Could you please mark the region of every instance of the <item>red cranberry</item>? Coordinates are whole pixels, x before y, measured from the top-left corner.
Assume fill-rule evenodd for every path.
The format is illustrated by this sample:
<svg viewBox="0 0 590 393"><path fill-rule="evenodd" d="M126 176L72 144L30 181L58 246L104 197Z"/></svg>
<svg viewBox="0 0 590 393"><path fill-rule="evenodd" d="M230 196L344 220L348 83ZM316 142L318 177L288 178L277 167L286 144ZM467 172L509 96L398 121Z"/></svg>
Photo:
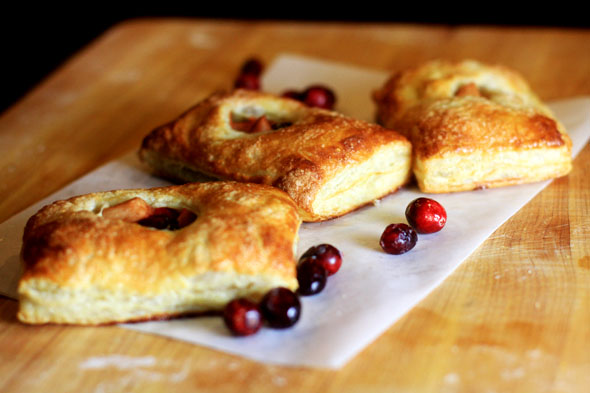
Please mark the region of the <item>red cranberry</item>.
<svg viewBox="0 0 590 393"><path fill-rule="evenodd" d="M331 245L327 244L321 244L310 248L302 255L299 261L302 263L306 260L311 259L316 263L322 265L329 276L335 274L340 269L342 262L342 256L338 249Z"/></svg>
<svg viewBox="0 0 590 393"><path fill-rule="evenodd" d="M281 96L287 98L289 98L300 101L303 101L303 95L301 92L294 90L288 90L284 92L283 92Z"/></svg>
<svg viewBox="0 0 590 393"><path fill-rule="evenodd" d="M187 209L182 209L179 214L178 219L177 217L178 228L180 229L185 227L189 225L196 220L197 216L197 215Z"/></svg>
<svg viewBox="0 0 590 393"><path fill-rule="evenodd" d="M303 93L303 102L308 106L313 107L317 107L330 110L334 108L334 106L336 99L335 95L332 90L326 87L319 85L315 85L307 88Z"/></svg>
<svg viewBox="0 0 590 393"><path fill-rule="evenodd" d="M301 305L297 295L287 288L281 287L273 289L266 294L260 303L260 307L262 314L270 326L274 328L287 328L293 326L299 319L301 311Z"/></svg>
<svg viewBox="0 0 590 393"><path fill-rule="evenodd" d="M306 259L297 266L297 277L299 284L299 288L298 293L302 295L314 295L322 291L326 284L327 278L327 272L325 268L319 264L315 263L313 259Z"/></svg>
<svg viewBox="0 0 590 393"><path fill-rule="evenodd" d="M258 305L245 298L241 298L233 300L227 304L224 310L223 317L225 324L234 335L241 336L247 336L256 333L262 325L262 317Z"/></svg>
<svg viewBox="0 0 590 393"><path fill-rule="evenodd" d="M255 58L251 58L249 59L243 63L241 70L241 74L252 74L257 76L261 75L262 72L264 67L262 63L259 59Z"/></svg>
<svg viewBox="0 0 590 393"><path fill-rule="evenodd" d="M197 215L187 209L183 209L179 211L175 209L164 207L154 208L149 216L136 222L140 225L157 229L176 230L183 228L189 225L197 219Z"/></svg>
<svg viewBox="0 0 590 393"><path fill-rule="evenodd" d="M174 209L165 207L155 208L153 212L150 216L138 221L137 224L144 226L164 230L162 229L174 230L179 229L178 220L179 212Z"/></svg>
<svg viewBox="0 0 590 393"><path fill-rule="evenodd" d="M240 74L236 80L234 86L236 88L240 88L250 90L260 90L260 79L258 75L252 74Z"/></svg>
<svg viewBox="0 0 590 393"><path fill-rule="evenodd" d="M446 225L447 215L444 207L434 200L422 197L414 200L408 206L405 213L409 224L419 233L426 234L438 232Z"/></svg>
<svg viewBox="0 0 590 393"><path fill-rule="evenodd" d="M416 245L417 239L417 234L411 227L402 223L397 224L391 224L387 226L380 239L380 244L384 251L391 254L399 255L409 251Z"/></svg>

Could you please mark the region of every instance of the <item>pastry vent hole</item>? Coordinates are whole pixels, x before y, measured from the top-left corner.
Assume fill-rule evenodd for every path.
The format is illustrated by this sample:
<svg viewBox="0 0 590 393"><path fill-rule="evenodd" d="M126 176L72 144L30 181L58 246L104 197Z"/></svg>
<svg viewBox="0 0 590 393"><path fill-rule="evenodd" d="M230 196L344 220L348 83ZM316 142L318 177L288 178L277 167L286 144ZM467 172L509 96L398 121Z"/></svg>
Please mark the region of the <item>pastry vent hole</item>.
<svg viewBox="0 0 590 393"><path fill-rule="evenodd" d="M191 224L197 219L197 215L193 212L186 208L178 209L167 207L153 207L138 196L129 200L107 208L102 210L102 217L109 219L115 219L138 224L142 226L163 230L176 230L181 229Z"/></svg>
<svg viewBox="0 0 590 393"><path fill-rule="evenodd" d="M231 128L237 131L248 133L254 133L274 131L283 128L291 126L294 122L271 114L264 113L254 116L245 115L245 112L236 113L235 111L230 114L230 124Z"/></svg>
<svg viewBox="0 0 590 393"><path fill-rule="evenodd" d="M483 87L477 85L473 82L469 82L458 87L453 96L460 97L467 97L465 96L480 97L490 99L494 94L494 92L490 90Z"/></svg>

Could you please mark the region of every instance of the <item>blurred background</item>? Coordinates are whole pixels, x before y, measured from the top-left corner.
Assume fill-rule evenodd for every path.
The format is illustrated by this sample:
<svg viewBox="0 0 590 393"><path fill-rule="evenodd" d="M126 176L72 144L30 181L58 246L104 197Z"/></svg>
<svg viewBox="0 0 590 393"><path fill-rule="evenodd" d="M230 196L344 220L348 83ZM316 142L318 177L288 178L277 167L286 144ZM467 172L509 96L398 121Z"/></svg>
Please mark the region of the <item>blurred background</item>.
<svg viewBox="0 0 590 393"><path fill-rule="evenodd" d="M466 25L517 26L549 28L554 27L580 28L585 29L590 28L590 19L586 12L574 12L561 1L558 6L552 4L551 9L543 10L541 5L515 8L515 2L512 6L486 2L471 5L455 6L444 4L434 6L423 3L414 5L389 3L390 10L382 10L384 2L373 5L365 0L362 7L342 7L325 4L325 8L317 8L321 3L276 3L273 7L263 3L252 3L241 5L195 3L188 6L161 5L155 6L108 5L100 3L83 3L66 7L53 4L49 6L34 6L30 3L13 10L3 10L0 20L2 51L0 66L2 70L2 88L0 92L0 113L11 106L67 59L117 23L133 18L152 17L176 17L218 19L257 20L318 21L353 23L392 23L437 24L456 26Z"/></svg>

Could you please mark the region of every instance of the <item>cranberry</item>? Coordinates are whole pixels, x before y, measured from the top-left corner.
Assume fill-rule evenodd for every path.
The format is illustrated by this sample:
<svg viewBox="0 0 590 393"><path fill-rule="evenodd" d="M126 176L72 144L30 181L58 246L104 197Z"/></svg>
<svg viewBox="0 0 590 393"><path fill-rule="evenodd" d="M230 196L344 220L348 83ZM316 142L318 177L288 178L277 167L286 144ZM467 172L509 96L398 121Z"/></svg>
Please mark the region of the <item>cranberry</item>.
<svg viewBox="0 0 590 393"><path fill-rule="evenodd" d="M272 328L287 328L293 326L299 319L301 311L301 305L297 295L287 288L279 287L271 290L265 295L260 304L260 307L262 314Z"/></svg>
<svg viewBox="0 0 590 393"><path fill-rule="evenodd" d="M175 209L164 207L154 208L149 216L137 221L138 224L147 227L164 230L177 230L185 227L189 225L197 219L197 215L187 209L183 209L179 211Z"/></svg>
<svg viewBox="0 0 590 393"><path fill-rule="evenodd" d="M197 219L197 215L187 209L182 209L179 214L177 220L179 230L180 229L185 227L189 225Z"/></svg>
<svg viewBox="0 0 590 393"><path fill-rule="evenodd" d="M155 208L150 216L140 220L136 223L143 226L150 227L158 229L165 229L174 230L179 229L178 220L179 212L171 208L162 207L160 208Z"/></svg>
<svg viewBox="0 0 590 393"><path fill-rule="evenodd" d="M314 85L307 88L303 93L303 102L307 105L311 107L317 107L330 110L334 108L334 106L336 99L335 95L332 90L324 86L318 85Z"/></svg>
<svg viewBox="0 0 590 393"><path fill-rule="evenodd" d="M419 233L426 234L438 232L446 225L447 215L444 207L434 200L422 197L416 199L409 204L406 210L405 214L409 224Z"/></svg>
<svg viewBox="0 0 590 393"><path fill-rule="evenodd" d="M304 97L302 93L296 90L288 90L284 92L283 92L281 96L286 98L290 98L295 100L302 101Z"/></svg>
<svg viewBox="0 0 590 393"><path fill-rule="evenodd" d="M245 298L240 298L231 301L226 306L223 313L223 318L226 325L233 334L239 336L247 336L256 333L262 325L262 317L258 305Z"/></svg>
<svg viewBox="0 0 590 393"><path fill-rule="evenodd" d="M329 276L334 274L340 269L342 262L342 256L338 249L331 245L327 244L321 244L310 248L302 255L299 261L302 263L306 260L310 259L324 267L328 275Z"/></svg>
<svg viewBox="0 0 590 393"><path fill-rule="evenodd" d="M380 239L380 244L384 251L391 254L399 255L409 251L416 245L417 239L417 234L411 227L402 223L397 224L391 224L387 226Z"/></svg>
<svg viewBox="0 0 590 393"><path fill-rule="evenodd" d="M327 277L328 275L326 269L321 265L316 263L311 259L306 259L297 266L297 277L299 284L299 294L304 295L314 295L322 291L326 284Z"/></svg>
<svg viewBox="0 0 590 393"><path fill-rule="evenodd" d="M250 90L260 90L260 79L258 75L252 74L240 74L236 80L234 86L236 88L240 88Z"/></svg>
<svg viewBox="0 0 590 393"><path fill-rule="evenodd" d="M262 63L259 59L253 57L244 62L241 69L241 74L252 74L258 76L261 74L264 67Z"/></svg>

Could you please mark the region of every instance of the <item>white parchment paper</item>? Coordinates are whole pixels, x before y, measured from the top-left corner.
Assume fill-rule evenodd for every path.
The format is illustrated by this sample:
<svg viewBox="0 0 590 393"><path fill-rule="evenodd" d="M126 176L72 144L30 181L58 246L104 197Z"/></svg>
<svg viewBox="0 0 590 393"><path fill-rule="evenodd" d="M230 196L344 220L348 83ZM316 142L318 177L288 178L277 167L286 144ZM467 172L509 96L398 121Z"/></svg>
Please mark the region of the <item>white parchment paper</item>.
<svg viewBox="0 0 590 393"><path fill-rule="evenodd" d="M342 251L344 260L341 270L330 278L325 290L319 295L302 298L302 318L295 327L285 330L262 329L256 336L236 338L229 335L220 318L208 317L122 325L127 328L166 336L236 354L268 363L333 368L341 367L435 288L498 227L545 187L548 182L497 189L438 195L434 197L448 210L447 226L438 234L420 235L417 245L411 252L398 256L384 254L378 243L381 234L388 223L405 222L404 210L408 203L423 194L414 188L407 188L385 198L374 206L370 206L340 218L323 223L304 224L300 232L299 255L314 244L331 243ZM160 186L168 183L149 174L136 159L134 153L105 165L3 223L0 227L0 293L16 299L16 284L21 271L18 257L23 229L27 219L45 204L74 195L112 189ZM295 56L282 56L266 72L263 84L267 91L280 92L288 88L302 88L313 83L321 83L335 88L339 100L337 110L367 120L373 120L374 110L369 94L384 82L387 73L366 70ZM590 97L553 102L551 106L557 116L565 125L573 140L574 156L580 151L590 136Z"/></svg>

